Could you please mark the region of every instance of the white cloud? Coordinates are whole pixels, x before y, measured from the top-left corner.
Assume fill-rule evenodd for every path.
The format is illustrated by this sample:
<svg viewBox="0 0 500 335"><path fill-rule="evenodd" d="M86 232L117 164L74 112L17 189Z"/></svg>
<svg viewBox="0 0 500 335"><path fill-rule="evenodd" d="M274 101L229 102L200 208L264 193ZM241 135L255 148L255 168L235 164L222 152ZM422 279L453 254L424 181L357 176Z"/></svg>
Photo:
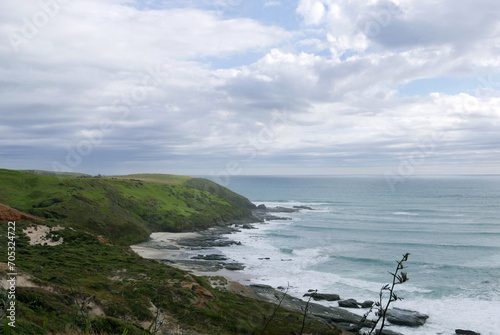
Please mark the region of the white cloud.
<svg viewBox="0 0 500 335"><path fill-rule="evenodd" d="M303 16L306 24L311 25L316 25L320 24L325 14L325 8L324 4L320 1L314 0L301 0L297 9L297 12Z"/></svg>
<svg viewBox="0 0 500 335"><path fill-rule="evenodd" d="M80 142L103 134L103 140L75 169L108 174L124 163L137 170L139 160L160 172L163 166L185 168L199 163L198 173L219 166L224 167L230 159L245 161L246 167L272 171L276 165L281 173L289 160L290 166L312 160L313 172L327 172L328 162L334 161L344 167L384 169L391 166L437 134L442 155L429 157L428 163L457 165L472 155L484 166L498 162L500 88L494 77L498 72L500 37L499 21L493 14L500 5L488 0L480 6L463 2L437 6L434 1L399 1L397 6L387 1L335 0L300 0L295 13L304 19L296 31L260 24L257 17L224 19L213 8L185 7L139 10L133 1L76 1L60 7L56 14L15 52L8 38L14 31L21 37L23 26L41 11L37 2L0 2L0 28L5 34L0 43L0 138L4 146L0 155L8 167L27 166L31 156L42 157L40 168L48 169L52 160L64 162L67 145L76 150ZM454 94L443 92L420 96L400 97L398 87L420 78L465 77L481 89ZM234 68L213 69L208 59L223 59L250 54L259 59ZM288 121L277 125L272 113L283 113ZM366 28L370 22L378 27L378 32L372 35ZM252 149L261 160L246 160ZM112 130L104 132L102 122L112 122ZM237 8L240 2L217 4ZM277 6L277 2L267 1L263 7ZM107 166L109 171L94 171Z"/></svg>

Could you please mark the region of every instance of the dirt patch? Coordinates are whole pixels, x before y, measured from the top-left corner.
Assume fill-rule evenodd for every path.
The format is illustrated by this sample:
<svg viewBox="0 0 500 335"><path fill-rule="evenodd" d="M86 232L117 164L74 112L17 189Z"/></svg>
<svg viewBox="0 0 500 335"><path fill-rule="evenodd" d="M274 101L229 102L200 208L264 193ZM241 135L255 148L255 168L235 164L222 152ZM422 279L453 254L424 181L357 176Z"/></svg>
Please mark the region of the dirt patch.
<svg viewBox="0 0 500 335"><path fill-rule="evenodd" d="M203 306L205 302L212 301L216 298L214 296L210 291L196 283L192 282L182 282L180 287L187 288L193 291L198 298L197 302L193 304L194 306L199 307Z"/></svg>
<svg viewBox="0 0 500 335"><path fill-rule="evenodd" d="M0 204L0 221L6 221L4 222L13 221L43 221L43 220L31 215L22 212L3 204Z"/></svg>
<svg viewBox="0 0 500 335"><path fill-rule="evenodd" d="M53 286L41 282L29 274L19 269L16 269L16 287L40 288L48 291L53 293L57 291ZM7 276L8 263L0 263L0 269L5 271L5 273L0 272L0 287L5 288L3 289L8 289L8 285L7 279L9 279Z"/></svg>
<svg viewBox="0 0 500 335"><path fill-rule="evenodd" d="M209 281L212 287L222 291L227 291L247 297L253 299L258 299L258 297L252 289L248 287L243 285L237 281L232 280L225 277L219 276L210 276L206 277Z"/></svg>
<svg viewBox="0 0 500 335"><path fill-rule="evenodd" d="M43 225L35 225L37 226L28 227L22 231L30 238L30 245L42 245L55 246L63 243L63 239L60 237L58 241L54 241L49 237L46 236L51 232L65 229L61 226L50 227Z"/></svg>
<svg viewBox="0 0 500 335"><path fill-rule="evenodd" d="M98 240L102 243L106 244L107 245L112 245L109 239L102 237L104 236L99 235L97 236L96 236Z"/></svg>

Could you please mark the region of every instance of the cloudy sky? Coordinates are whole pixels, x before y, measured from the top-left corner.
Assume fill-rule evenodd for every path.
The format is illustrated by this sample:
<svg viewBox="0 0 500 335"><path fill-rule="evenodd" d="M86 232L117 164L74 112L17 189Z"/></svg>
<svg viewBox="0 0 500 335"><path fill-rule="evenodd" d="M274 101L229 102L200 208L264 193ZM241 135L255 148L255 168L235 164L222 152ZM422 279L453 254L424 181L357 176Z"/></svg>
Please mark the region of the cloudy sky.
<svg viewBox="0 0 500 335"><path fill-rule="evenodd" d="M0 168L38 169L108 174L152 172L201 175L274 174L387 174L398 176L421 174L500 173L500 2L496 0L392 0L310 0L290 1L236 0L50 0L28 1L6 0L0 2Z"/></svg>

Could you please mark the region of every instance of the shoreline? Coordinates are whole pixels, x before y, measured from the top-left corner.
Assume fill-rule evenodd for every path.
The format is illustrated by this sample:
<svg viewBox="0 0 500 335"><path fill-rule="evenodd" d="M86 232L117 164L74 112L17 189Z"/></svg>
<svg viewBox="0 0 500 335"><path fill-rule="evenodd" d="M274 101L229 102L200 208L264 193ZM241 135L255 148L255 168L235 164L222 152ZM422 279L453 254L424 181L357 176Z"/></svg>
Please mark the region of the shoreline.
<svg viewBox="0 0 500 335"><path fill-rule="evenodd" d="M226 244L236 244L238 243L224 237L224 235L237 228L227 227L213 227L203 231L191 232L156 232L151 234L149 241L130 246L133 251L143 258L154 259L198 276L221 276L231 281L251 283L251 276L217 266L223 260L193 260L193 257L203 255L203 251L214 251L215 246L208 246L203 243L204 237L208 236L210 240L216 240L224 239ZM212 252L205 255L216 255Z"/></svg>
<svg viewBox="0 0 500 335"><path fill-rule="evenodd" d="M199 241L205 236L218 236L222 237L223 233L227 233L228 227L214 227L203 231L195 232L158 232L150 234L150 240L139 244L130 246L133 251L143 258L152 259L187 272L196 276L207 278L213 288L224 290L244 296L253 299L261 299L251 287L253 277L239 272L217 267L214 263L205 263L211 261L201 260L193 261L190 257L196 256L200 250L210 251L212 247L193 246L191 242L189 246L185 245L187 241Z"/></svg>
<svg viewBox="0 0 500 335"><path fill-rule="evenodd" d="M245 233L246 230L263 228L272 221L289 220L289 218L273 216L277 213L283 214L300 211L300 209L315 210L305 206L301 208L286 208L282 207L270 208L260 208L253 212L260 214L255 216L264 219L259 222L249 223L236 222L227 226L214 227L204 231L181 233L152 233L149 241L138 245L131 246L133 250L141 256L147 258L152 258L186 271L194 275L205 277L214 288L228 291L249 297L276 303L276 296L283 296L284 289L280 286L274 287L265 284L257 277L248 271L235 271L229 270L217 264L235 261L228 258L222 247L241 244L242 242L231 240L231 238L239 239L241 235L231 237L231 233L240 232ZM356 325L363 313L367 311L365 306L358 308L369 301L362 302L351 299L345 299L344 301L354 300L357 305L356 309L346 308L336 301L311 299L309 304L314 306L310 316L327 322L346 331L355 331ZM298 294L288 292L282 306L285 308L299 312L303 311L308 298ZM427 315L418 313L413 305L407 309L398 309L411 318L420 315L427 319ZM397 326L393 324L390 328L406 333L407 325ZM333 295L327 291L320 291L320 295L324 296ZM205 256L218 256L218 254L227 258L219 259L215 257L205 258ZM402 334L395 331L393 334ZM160 241L162 245L158 245Z"/></svg>
<svg viewBox="0 0 500 335"><path fill-rule="evenodd" d="M224 290L253 299L261 300L276 304L278 296L283 297L281 306L292 311L302 313L308 305L308 317L315 319L338 328L346 335L355 333L362 317L345 309L329 305L327 301L318 301L290 295L283 287L275 288L268 285L260 284L254 281L255 277L238 271L244 269L245 265L229 259L215 257L224 255L217 250L222 247L241 244L241 242L232 240L226 236L243 229L259 229L253 224L266 224L263 220L252 224L244 223L236 223L225 226L213 227L203 231L191 232L163 232L151 233L149 241L130 246L132 250L142 257L152 259L180 269L196 276L205 277L215 289ZM272 211L266 212L265 220L286 220L287 218L277 217L268 213ZM365 327L371 327L371 320L363 323ZM227 268L228 264L238 266ZM403 335L398 333L394 335Z"/></svg>

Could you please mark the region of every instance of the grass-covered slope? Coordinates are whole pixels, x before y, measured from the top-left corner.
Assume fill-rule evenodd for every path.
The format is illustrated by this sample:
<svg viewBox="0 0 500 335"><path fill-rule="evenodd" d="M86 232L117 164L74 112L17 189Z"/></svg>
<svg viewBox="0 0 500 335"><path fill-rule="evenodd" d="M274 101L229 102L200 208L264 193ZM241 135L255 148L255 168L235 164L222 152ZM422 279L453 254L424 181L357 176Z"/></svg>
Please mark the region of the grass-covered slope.
<svg viewBox="0 0 500 335"><path fill-rule="evenodd" d="M191 275L183 271L155 261L141 258L127 246L114 244L70 224L64 229L52 232L52 240L63 241L58 246L30 245L29 238L23 231L33 225L26 221L16 223L16 268L18 283L16 290L16 327L10 330L12 335L46 334L43 330L44 322L48 332L54 334L81 334L90 323L94 334L125 334L133 335L154 334L146 330L154 323L163 330L156 334L261 334L265 324L273 313L275 307L271 304L212 288L206 279ZM301 328L301 314L279 309L265 334L288 334ZM339 334L326 325L313 322L307 325L308 332L320 334ZM0 256L0 282L7 282L6 253ZM0 232L0 250L7 250L5 234ZM7 301L5 290L0 289L0 315L2 301ZM50 222L43 223L52 226Z"/></svg>
<svg viewBox="0 0 500 335"><path fill-rule="evenodd" d="M83 334L86 328L91 327L90 334L152 334L153 326L161 329L157 334L261 334L267 322L267 334L289 334L302 328L302 315L281 309L277 311L273 319L269 320L275 309L274 305L211 287L207 280L155 261L141 258L122 242L130 243L144 239L151 230L169 229L176 230L204 227L222 219L248 215L248 209L234 203L246 204L244 198L227 191L206 180L182 179L177 183L156 182L136 180L100 178L58 178L0 169L0 202L22 211L45 218L44 222L36 221L30 222L28 217L16 223L15 262L17 276L16 299L16 327L9 330L11 334ZM46 234L48 240L61 242L57 245L32 244L28 234L41 230L42 225L58 229ZM325 334L340 334L323 323L308 321L305 328L308 333ZM0 255L0 282L5 283L8 276L7 257L6 251ZM0 332L2 327L8 291L0 288ZM9 243L5 219L0 234L0 250L6 250ZM189 180L197 181L187 186Z"/></svg>
<svg viewBox="0 0 500 335"><path fill-rule="evenodd" d="M247 199L207 180L179 176L155 175L154 179L126 177L112 178L65 177L60 178L10 170L0 170L0 202L19 210L48 220L70 222L95 233L105 235L114 240L130 244L146 240L152 231L183 231L204 229L223 222L252 215L248 208L251 204Z"/></svg>

